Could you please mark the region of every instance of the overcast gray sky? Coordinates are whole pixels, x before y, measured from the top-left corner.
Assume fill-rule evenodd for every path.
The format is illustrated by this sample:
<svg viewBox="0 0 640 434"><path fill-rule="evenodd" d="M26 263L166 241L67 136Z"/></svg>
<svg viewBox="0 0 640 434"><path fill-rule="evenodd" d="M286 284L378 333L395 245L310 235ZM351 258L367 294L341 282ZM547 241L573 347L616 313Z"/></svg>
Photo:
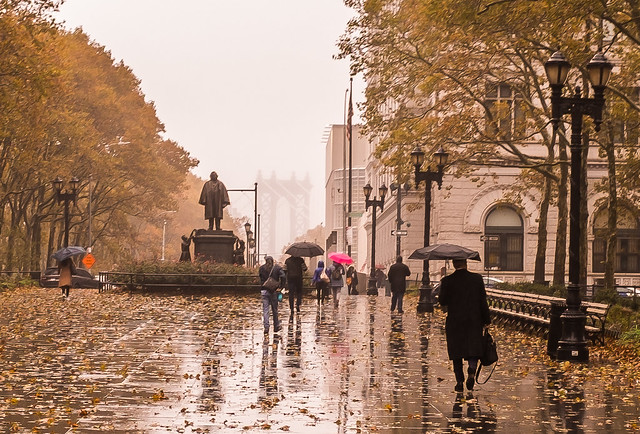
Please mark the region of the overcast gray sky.
<svg viewBox="0 0 640 434"><path fill-rule="evenodd" d="M57 16L70 29L81 27L95 41L110 50L116 61L123 60L135 73L148 100L154 102L160 120L165 124L167 137L176 141L201 163L193 172L205 180L214 169L228 188L252 188L259 170L268 178L274 171L279 179L289 179L294 172L300 180L308 171L313 187L310 226L315 226L324 220L324 147L321 139L326 125L343 123L345 92L349 85L348 61L336 61L331 57L337 53L336 43L353 13L339 0L249 0L243 1L197 0L66 0ZM233 205L252 215L252 195L235 194L231 199ZM361 100L363 84L358 78L354 82L354 104ZM359 111L354 106L356 122Z"/></svg>

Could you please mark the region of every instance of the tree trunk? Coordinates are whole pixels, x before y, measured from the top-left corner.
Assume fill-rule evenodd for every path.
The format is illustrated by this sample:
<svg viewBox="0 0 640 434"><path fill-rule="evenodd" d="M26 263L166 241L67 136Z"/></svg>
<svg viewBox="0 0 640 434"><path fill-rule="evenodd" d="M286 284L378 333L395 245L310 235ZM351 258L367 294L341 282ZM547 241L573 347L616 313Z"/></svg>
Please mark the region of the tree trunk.
<svg viewBox="0 0 640 434"><path fill-rule="evenodd" d="M610 143L605 149L607 159L608 175L608 207L607 236L604 273L604 287L612 289L615 287L615 266L617 243L617 184L615 168L615 153L613 143Z"/></svg>
<svg viewBox="0 0 640 434"><path fill-rule="evenodd" d="M42 227L42 223L40 218L34 218L34 222L32 226L31 233L31 246L29 266L29 270L37 270L41 269L42 248L41 243Z"/></svg>
<svg viewBox="0 0 640 434"><path fill-rule="evenodd" d="M49 266L50 260L49 255L53 253L54 245L54 241L56 237L56 228L55 221L52 221L50 225L49 226L49 234L47 246L47 250L45 253L45 268Z"/></svg>
<svg viewBox="0 0 640 434"><path fill-rule="evenodd" d="M546 253L548 237L547 229L548 217L549 203L551 199L551 181L548 177L544 177L544 191L540 206L540 210L538 230L538 241L535 264L534 275L534 283L545 284L546 280Z"/></svg>

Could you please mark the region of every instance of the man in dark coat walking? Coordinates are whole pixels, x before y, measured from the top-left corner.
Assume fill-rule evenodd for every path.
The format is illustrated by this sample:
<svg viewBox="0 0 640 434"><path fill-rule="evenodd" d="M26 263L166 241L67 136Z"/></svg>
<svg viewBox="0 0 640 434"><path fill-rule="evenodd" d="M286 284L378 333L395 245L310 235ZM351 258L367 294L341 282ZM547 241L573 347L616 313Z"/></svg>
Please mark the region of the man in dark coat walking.
<svg viewBox="0 0 640 434"><path fill-rule="evenodd" d="M299 313L302 299L303 274L307 269L304 259L293 255L285 260L284 268L287 279L289 294L290 319L293 319L294 311L294 300L297 312Z"/></svg>
<svg viewBox="0 0 640 434"><path fill-rule="evenodd" d="M482 344L483 328L490 324L489 310L482 275L468 271L466 259L452 261L456 272L442 279L439 300L440 304L447 308L447 316L445 325L448 353L449 357L452 361L456 382L455 391L460 392L464 391L463 359L468 360L468 376L466 384L468 390L473 390L478 361L483 351Z"/></svg>
<svg viewBox="0 0 640 434"><path fill-rule="evenodd" d="M412 275L407 265L403 264L403 260L401 256L397 256L396 263L390 267L387 277L390 283L392 295L391 306L391 312L393 312L397 306L399 313L403 313L403 299L406 288L406 277Z"/></svg>

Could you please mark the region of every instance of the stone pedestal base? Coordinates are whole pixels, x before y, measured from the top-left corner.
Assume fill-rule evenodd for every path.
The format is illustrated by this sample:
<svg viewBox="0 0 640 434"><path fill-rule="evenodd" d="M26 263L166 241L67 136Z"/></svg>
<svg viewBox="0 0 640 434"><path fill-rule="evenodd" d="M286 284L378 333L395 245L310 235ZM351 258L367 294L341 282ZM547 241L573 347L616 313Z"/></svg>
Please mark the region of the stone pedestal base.
<svg viewBox="0 0 640 434"><path fill-rule="evenodd" d="M199 261L213 261L221 263L233 263L233 254L236 238L232 231L222 230L215 230L197 229L193 237L194 249L194 260Z"/></svg>

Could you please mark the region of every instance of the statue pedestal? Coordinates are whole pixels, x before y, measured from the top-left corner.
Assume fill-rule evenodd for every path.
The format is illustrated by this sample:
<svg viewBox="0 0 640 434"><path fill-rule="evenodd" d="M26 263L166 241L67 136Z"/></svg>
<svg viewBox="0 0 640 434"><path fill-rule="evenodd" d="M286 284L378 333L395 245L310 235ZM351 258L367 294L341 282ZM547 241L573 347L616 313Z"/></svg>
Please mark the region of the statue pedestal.
<svg viewBox="0 0 640 434"><path fill-rule="evenodd" d="M194 249L194 261L213 261L221 263L233 263L233 257L234 245L236 238L232 231L222 230L215 230L197 229L193 237Z"/></svg>

